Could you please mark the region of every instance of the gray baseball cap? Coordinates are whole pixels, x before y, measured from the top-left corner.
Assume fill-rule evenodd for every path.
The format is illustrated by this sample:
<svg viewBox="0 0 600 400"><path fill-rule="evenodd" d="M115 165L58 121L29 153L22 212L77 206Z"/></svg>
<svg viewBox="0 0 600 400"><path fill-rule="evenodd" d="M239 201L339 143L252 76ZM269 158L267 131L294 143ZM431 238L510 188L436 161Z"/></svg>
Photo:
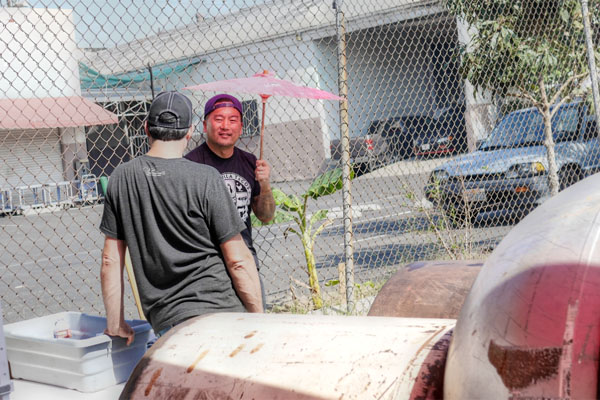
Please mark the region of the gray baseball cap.
<svg viewBox="0 0 600 400"><path fill-rule="evenodd" d="M160 92L151 103L147 119L150 126L178 129L189 129L192 125L193 115L192 104L188 97L175 91Z"/></svg>

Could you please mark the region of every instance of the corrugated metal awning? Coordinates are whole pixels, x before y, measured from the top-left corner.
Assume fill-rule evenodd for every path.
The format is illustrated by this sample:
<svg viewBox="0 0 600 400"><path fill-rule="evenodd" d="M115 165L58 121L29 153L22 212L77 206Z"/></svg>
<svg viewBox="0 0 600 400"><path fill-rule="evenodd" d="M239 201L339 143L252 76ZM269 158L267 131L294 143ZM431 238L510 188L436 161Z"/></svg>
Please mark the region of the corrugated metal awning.
<svg viewBox="0 0 600 400"><path fill-rule="evenodd" d="M0 99L0 129L36 129L116 124L118 120L117 115L82 97L74 96L70 97L62 97L6 99Z"/></svg>

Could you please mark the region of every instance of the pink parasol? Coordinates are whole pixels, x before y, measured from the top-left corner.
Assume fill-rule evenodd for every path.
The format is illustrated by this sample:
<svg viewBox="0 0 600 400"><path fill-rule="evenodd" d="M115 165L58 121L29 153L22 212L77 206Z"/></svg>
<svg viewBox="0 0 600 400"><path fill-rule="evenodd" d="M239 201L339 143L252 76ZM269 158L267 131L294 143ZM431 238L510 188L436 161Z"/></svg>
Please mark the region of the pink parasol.
<svg viewBox="0 0 600 400"><path fill-rule="evenodd" d="M343 100L345 99L329 92L314 88L298 85L292 82L276 78L273 74L266 70L261 73L256 74L251 77L218 81L186 87L183 89L193 90L258 94L262 100L262 110L260 140L260 159L263 159L263 145L264 123L266 104L267 99L273 95L278 95L290 97L301 98L335 100Z"/></svg>

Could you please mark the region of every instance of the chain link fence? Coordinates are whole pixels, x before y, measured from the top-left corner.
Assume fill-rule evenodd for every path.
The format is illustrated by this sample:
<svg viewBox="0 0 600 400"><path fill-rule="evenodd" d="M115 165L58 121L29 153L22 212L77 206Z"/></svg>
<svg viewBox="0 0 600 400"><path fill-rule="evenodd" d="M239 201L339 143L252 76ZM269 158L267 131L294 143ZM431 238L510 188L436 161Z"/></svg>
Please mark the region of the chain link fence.
<svg viewBox="0 0 600 400"><path fill-rule="evenodd" d="M411 261L443 259L484 259L515 223L548 197L599 170L600 152L591 91L586 45L598 43L597 2L589 2L590 23L586 23L580 1L508 2L409 0L293 0L259 1L229 0L162 2L32 1L4 1L0 10L0 212L0 294L7 323L66 310L104 314L98 273L104 237L98 229L103 209L102 182L117 166L149 151L143 124L152 97L163 90L180 90L191 98L198 117L188 151L203 142L202 108L212 93L183 89L201 83L251 76L265 69L288 81L342 95L348 102L272 96L266 103L264 157L272 165L271 185L289 195L302 196L318 175L343 166L343 187L333 194L307 200L307 214L324 216L317 210L328 210L325 227L316 237L312 250L325 309L361 314L369 310L369 302L390 276ZM255 227L254 235L269 307L274 311L305 312L313 308L307 272L306 245L289 230L298 228L293 221ZM238 94L244 106L244 132L238 147L258 155L261 109L259 95ZM127 319L139 316L129 287L126 306Z"/></svg>

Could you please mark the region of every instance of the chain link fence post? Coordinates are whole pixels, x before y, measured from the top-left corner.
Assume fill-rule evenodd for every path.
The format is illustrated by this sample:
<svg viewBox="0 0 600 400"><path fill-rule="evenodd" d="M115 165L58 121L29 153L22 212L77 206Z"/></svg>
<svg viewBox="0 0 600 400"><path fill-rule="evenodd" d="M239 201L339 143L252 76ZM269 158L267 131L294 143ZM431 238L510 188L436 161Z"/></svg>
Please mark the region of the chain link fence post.
<svg viewBox="0 0 600 400"><path fill-rule="evenodd" d="M348 115L348 99L346 44L346 30L344 13L342 9L343 5L343 0L334 0L333 4L336 14L336 26L339 95L347 100L340 102L339 114L342 145L342 152L343 186L342 193L343 199L344 243L344 257L346 281L346 292L347 313L353 312L355 308L354 301L354 270L353 247L352 216L351 174L350 145L350 139Z"/></svg>

